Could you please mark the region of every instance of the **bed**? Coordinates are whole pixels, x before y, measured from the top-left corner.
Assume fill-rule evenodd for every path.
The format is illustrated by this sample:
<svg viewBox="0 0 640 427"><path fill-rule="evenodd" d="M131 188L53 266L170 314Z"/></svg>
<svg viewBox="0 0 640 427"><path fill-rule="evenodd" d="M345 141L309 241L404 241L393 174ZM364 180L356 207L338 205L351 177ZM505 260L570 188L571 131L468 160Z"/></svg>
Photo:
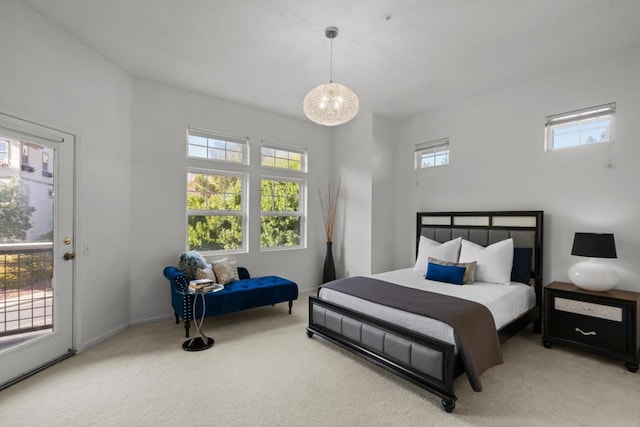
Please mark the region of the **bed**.
<svg viewBox="0 0 640 427"><path fill-rule="evenodd" d="M374 275L337 280L323 285L318 292L318 297L309 297L309 322L306 330L309 337L317 335L370 361L440 397L443 408L448 412L454 411L457 399L452 382L459 374L466 373L474 391L482 391L479 375L491 366L502 363L499 344L532 323L535 332L539 333L542 295L543 211L484 211L479 212L419 212L416 216L416 253L418 259L414 267ZM470 257L469 248L477 247L481 251L499 248L504 253L508 242L513 253L513 270L510 279L497 285L489 275L488 265L478 260L475 282L461 286L425 279L425 272L419 268L425 262L422 244L440 245L437 250L454 245L462 241L465 249L458 249L456 256ZM462 274L466 265L466 282L470 264L442 263L456 265L443 271ZM436 258L429 258L427 277L432 278L438 270ZM494 341L498 349L481 349L477 347L490 347ZM423 306L434 302L436 306L423 310ZM445 309L455 311L454 315L441 312ZM470 330L476 322L481 330ZM521 272L513 282L516 268Z"/></svg>

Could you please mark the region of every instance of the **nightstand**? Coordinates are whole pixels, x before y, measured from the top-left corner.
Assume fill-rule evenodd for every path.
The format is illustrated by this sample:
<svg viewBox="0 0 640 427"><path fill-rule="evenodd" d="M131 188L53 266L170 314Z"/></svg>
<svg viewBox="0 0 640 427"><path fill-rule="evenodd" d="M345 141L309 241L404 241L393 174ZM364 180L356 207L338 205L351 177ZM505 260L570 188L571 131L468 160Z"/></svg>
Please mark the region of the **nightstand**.
<svg viewBox="0 0 640 427"><path fill-rule="evenodd" d="M638 306L640 302L640 294L635 292L613 290L598 292L583 290L570 283L554 282L544 287L543 345L549 349L553 343L568 345L622 360L629 371L636 372L639 367L639 352L640 340L638 335L639 331Z"/></svg>

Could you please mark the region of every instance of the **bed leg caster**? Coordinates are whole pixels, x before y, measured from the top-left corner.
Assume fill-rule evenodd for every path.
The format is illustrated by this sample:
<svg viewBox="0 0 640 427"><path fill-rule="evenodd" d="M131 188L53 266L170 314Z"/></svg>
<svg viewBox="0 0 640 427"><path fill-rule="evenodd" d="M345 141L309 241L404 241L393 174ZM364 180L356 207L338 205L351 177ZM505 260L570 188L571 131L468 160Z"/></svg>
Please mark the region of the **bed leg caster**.
<svg viewBox="0 0 640 427"><path fill-rule="evenodd" d="M442 406L447 413L451 413L454 409L456 405L455 400L447 400L443 399L441 402Z"/></svg>
<svg viewBox="0 0 640 427"><path fill-rule="evenodd" d="M312 338L314 334L313 333L313 332L307 329L306 331L306 335L310 338Z"/></svg>

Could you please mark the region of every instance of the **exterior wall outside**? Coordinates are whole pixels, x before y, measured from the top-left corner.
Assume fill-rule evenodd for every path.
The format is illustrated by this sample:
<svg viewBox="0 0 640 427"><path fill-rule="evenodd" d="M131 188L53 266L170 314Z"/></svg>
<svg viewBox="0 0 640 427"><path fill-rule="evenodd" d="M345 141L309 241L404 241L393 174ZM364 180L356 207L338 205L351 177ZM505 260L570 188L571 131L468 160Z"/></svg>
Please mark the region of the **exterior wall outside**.
<svg viewBox="0 0 640 427"><path fill-rule="evenodd" d="M0 168L0 180L7 180L14 176L20 176L22 194L27 199L30 206L35 208L31 218L32 227L27 232L26 242L42 241L42 238L52 239L48 234L53 231L53 175L54 153L53 149L35 144L29 144L8 138L2 139L0 135L0 143L5 140L7 147L7 158ZM28 164L23 163L23 151L28 149L29 157ZM44 171L43 156L48 159L48 169Z"/></svg>

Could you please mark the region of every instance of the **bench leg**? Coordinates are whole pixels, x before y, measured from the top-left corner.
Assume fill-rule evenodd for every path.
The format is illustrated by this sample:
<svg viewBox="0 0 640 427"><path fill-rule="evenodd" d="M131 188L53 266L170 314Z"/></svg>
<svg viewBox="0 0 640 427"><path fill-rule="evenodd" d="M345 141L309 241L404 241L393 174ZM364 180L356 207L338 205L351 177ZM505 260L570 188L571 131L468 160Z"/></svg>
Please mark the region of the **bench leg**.
<svg viewBox="0 0 640 427"><path fill-rule="evenodd" d="M291 314L292 310L293 301L291 299L289 302L289 314Z"/></svg>
<svg viewBox="0 0 640 427"><path fill-rule="evenodd" d="M174 311L175 318L176 324L179 324L179 317L177 313L177 312Z"/></svg>
<svg viewBox="0 0 640 427"><path fill-rule="evenodd" d="M189 336L190 322L189 320L185 320L185 332L187 339Z"/></svg>

